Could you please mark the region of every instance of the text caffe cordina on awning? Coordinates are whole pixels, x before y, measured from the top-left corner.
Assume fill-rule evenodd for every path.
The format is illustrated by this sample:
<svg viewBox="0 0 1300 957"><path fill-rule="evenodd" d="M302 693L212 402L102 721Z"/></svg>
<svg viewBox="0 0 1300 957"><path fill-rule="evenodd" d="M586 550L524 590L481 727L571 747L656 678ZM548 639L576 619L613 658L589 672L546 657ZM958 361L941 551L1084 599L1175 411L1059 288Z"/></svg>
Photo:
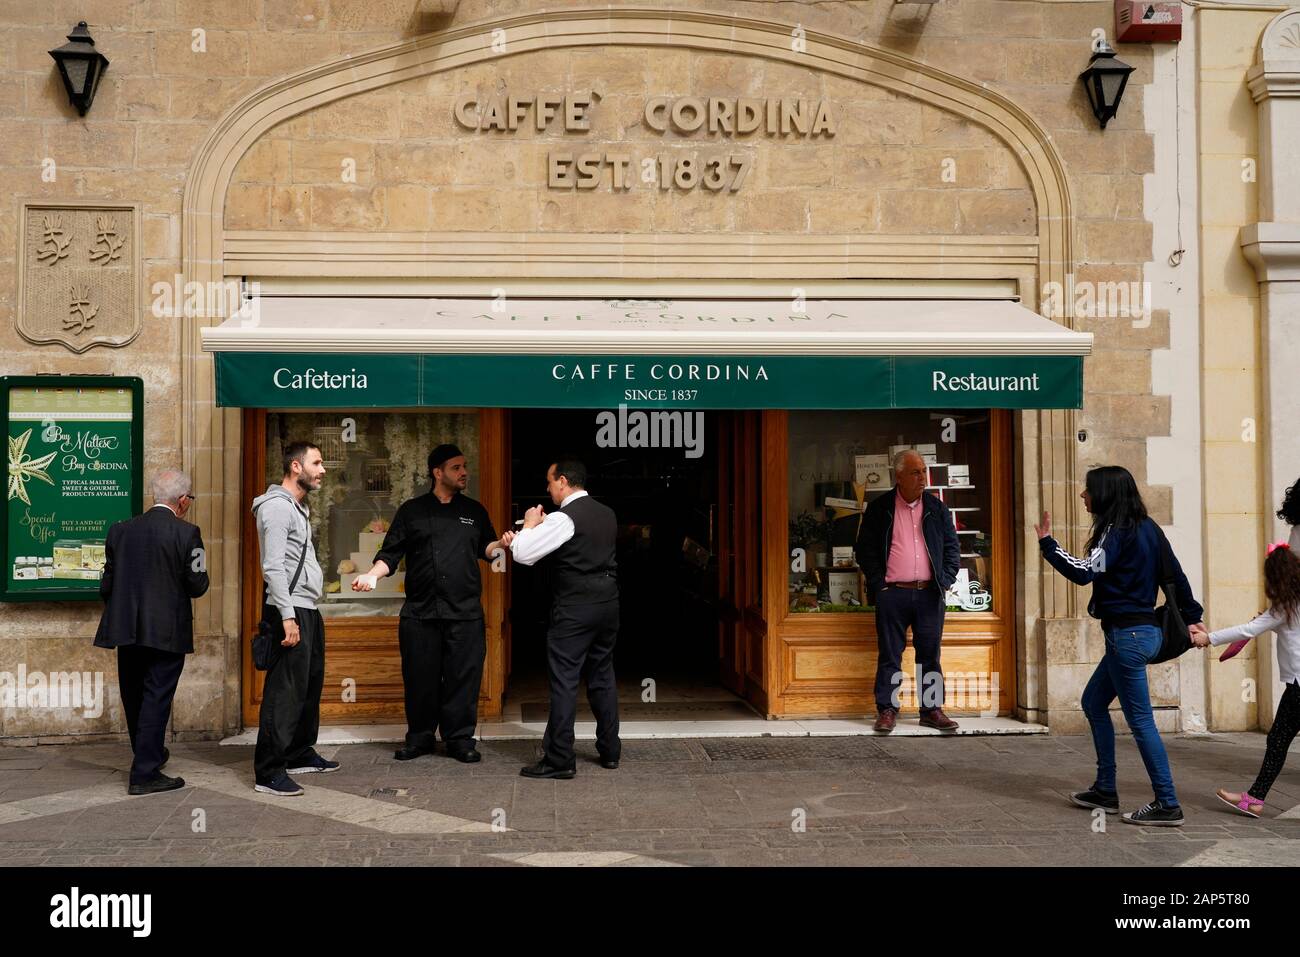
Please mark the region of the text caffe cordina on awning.
<svg viewBox="0 0 1300 957"><path fill-rule="evenodd" d="M560 454L578 455L589 465L589 489L618 513L623 625L619 647L620 675L718 684L769 716L858 715L871 711L875 660L874 617L852 549L864 507L893 486L890 462L900 448L918 448L929 465L929 488L951 508L961 545L962 573L949 594L944 657L950 711L1011 714L1015 704L1017 590L1024 585L1016 534L1018 410L1078 409L1082 403L1082 365L1093 338L1043 318L1013 299L498 299L273 295L254 298L243 314L201 331L203 349L214 356L217 405L243 408L243 500L278 480L279 448L303 438L321 447L328 479L311 504L327 591L323 605L331 640L326 688L351 676L359 691L354 700L322 703L327 720L400 721L402 699L396 635L402 596L402 571L373 593L352 593L350 580L366 570L400 501L427 490L424 456L439 442L456 442L469 456L472 495L486 504L499 532L545 497L545 467ZM546 592L533 569L505 565L483 579L489 646L482 696L484 716L498 714L506 694L541 675ZM250 518L241 545L244 585L261 579ZM245 666L244 723L255 723L261 677ZM257 615L255 588L242 589L246 632Z"/></svg>

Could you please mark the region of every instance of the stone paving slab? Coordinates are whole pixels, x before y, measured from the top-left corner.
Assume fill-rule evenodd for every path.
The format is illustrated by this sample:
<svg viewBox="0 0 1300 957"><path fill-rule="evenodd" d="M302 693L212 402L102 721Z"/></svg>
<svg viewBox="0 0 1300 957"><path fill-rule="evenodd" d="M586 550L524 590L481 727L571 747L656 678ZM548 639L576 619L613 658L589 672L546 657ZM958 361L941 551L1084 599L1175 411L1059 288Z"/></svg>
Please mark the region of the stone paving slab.
<svg viewBox="0 0 1300 957"><path fill-rule="evenodd" d="M1300 864L1300 810L1300 768L1283 771L1261 821L1235 815L1212 796L1215 786L1239 788L1252 781L1262 754L1263 734L1167 736L1166 741L1188 824L1179 829L1136 829L1111 815L1098 833L1092 815L1067 803L1067 793L1090 783L1094 768L1090 738L1051 736L882 739L878 737L645 739L627 741L619 771L601 769L590 742L579 743L579 775L571 781L536 781L518 777L518 768L536 757L535 741L485 740L482 763L466 766L439 755L398 763L385 742L320 747L344 766L335 774L302 776L304 798L274 798L252 792L251 750L210 743L173 743L170 773L181 773L191 787L157 796L126 796L127 748L114 742L0 749L0 865L511 866L983 866L1178 865L1285 866ZM1142 764L1130 738L1119 739L1120 798L1128 810L1151 799Z"/></svg>

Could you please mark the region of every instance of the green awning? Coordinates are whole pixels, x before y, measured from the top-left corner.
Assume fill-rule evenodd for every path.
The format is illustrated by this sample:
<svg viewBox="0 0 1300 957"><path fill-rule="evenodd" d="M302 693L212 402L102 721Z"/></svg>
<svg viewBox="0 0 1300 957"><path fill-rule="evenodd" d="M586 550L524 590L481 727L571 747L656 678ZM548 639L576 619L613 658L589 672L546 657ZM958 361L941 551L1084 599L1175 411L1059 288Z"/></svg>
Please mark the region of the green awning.
<svg viewBox="0 0 1300 957"><path fill-rule="evenodd" d="M289 408L478 407L593 408L632 407L723 409L1009 408L1080 408L1082 401L1082 360L1091 348L1092 334L1073 332L1010 301L884 300L753 301L507 300L377 298L264 297L252 303L247 314L201 332L204 350L215 353L217 404L223 406Z"/></svg>

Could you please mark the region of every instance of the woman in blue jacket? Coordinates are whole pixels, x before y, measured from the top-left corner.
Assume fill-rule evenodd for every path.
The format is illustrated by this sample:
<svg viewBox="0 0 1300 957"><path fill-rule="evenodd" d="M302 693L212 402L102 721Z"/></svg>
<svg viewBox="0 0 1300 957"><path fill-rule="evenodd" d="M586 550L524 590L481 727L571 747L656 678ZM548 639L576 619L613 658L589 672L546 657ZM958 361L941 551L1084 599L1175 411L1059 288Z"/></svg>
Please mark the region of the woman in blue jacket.
<svg viewBox="0 0 1300 957"><path fill-rule="evenodd" d="M1050 516L1046 511L1036 529L1043 558L1072 582L1094 586L1087 612L1100 620L1105 639L1105 653L1083 693L1082 706L1090 724L1097 756L1097 778L1090 789L1070 795L1074 805L1118 813L1114 731L1109 709L1116 696L1135 739L1154 790L1156 800L1122 817L1125 822L1142 825L1181 826L1185 820L1176 796L1165 749L1154 722L1145 667L1159 651L1164 637L1156 622L1154 610L1159 589L1161 532L1147 513L1132 475L1120 466L1104 466L1089 470L1081 497L1093 518L1085 560L1068 554L1050 534ZM1186 577L1171 551L1178 606L1191 631L1203 634L1202 607L1195 600Z"/></svg>

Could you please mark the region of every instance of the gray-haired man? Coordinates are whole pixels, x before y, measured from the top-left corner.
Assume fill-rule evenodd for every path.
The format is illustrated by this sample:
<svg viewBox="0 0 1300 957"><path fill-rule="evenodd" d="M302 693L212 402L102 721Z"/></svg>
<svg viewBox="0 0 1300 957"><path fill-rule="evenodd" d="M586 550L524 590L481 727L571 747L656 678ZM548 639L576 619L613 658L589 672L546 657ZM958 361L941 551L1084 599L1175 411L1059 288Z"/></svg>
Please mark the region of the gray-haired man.
<svg viewBox="0 0 1300 957"><path fill-rule="evenodd" d="M209 585L203 542L198 527L182 520L195 496L188 475L172 468L155 474L150 485L155 504L140 516L112 525L105 542L105 566L99 588L105 605L94 642L96 647L117 648L119 687L133 753L129 782L129 794L148 794L184 787L184 779L160 773L170 754L164 744L174 696L183 668L185 655L194 652L191 599L204 595Z"/></svg>
<svg viewBox="0 0 1300 957"><path fill-rule="evenodd" d="M902 675L900 665L907 633L911 629L916 662L922 673L917 687L922 725L947 732L956 731L959 725L943 712L944 690L940 659L946 594L960 570L960 548L951 512L939 498L925 492L928 472L926 462L918 451L911 449L900 452L894 459L895 486L891 493L878 496L866 508L854 551L866 581L867 591L876 610L878 657L875 687L877 714L874 730L887 733L894 729L899 709Z"/></svg>

